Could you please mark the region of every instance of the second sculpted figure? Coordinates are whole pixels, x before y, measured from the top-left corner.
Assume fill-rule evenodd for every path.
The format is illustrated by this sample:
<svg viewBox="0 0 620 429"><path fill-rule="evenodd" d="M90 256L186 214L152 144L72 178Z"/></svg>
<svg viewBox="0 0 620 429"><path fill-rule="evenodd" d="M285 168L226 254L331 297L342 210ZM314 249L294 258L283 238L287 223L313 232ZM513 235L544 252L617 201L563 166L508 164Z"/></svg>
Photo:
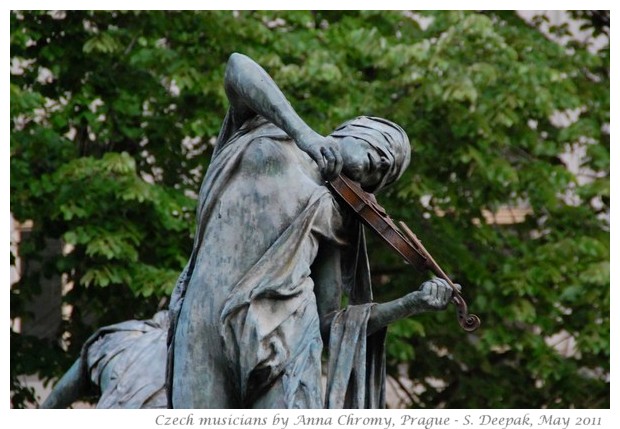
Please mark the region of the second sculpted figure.
<svg viewBox="0 0 620 429"><path fill-rule="evenodd" d="M230 104L199 194L195 241L190 259L178 282L171 300L167 381L169 406L176 408L372 408L384 407L384 357L383 344L385 327L393 321L426 311L446 309L453 291L443 280L436 279L423 283L420 289L390 303L373 303L364 237L360 223L335 198L324 183L341 172L361 184L366 191L377 192L397 180L410 162L410 142L401 127L387 120L363 116L344 123L328 136L319 135L300 118L268 74L250 58L234 53L226 66L225 88ZM322 349L327 348L326 389L322 388ZM348 297L348 306L341 307L343 293Z"/></svg>

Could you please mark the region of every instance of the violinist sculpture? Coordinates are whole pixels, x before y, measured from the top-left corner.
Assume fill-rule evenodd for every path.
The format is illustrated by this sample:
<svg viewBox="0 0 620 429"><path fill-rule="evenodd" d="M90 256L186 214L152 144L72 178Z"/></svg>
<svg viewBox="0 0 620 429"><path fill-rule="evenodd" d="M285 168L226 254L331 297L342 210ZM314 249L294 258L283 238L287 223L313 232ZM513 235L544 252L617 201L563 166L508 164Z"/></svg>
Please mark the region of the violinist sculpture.
<svg viewBox="0 0 620 429"><path fill-rule="evenodd" d="M171 298L167 382L169 406L176 408L373 408L384 407L384 332L388 323L426 311L444 310L452 299L460 297L458 287L439 277L422 284L419 290L388 303L373 303L363 227L353 211L325 181L337 182L340 173L358 183L362 191L376 192L398 179L410 161L410 144L404 131L397 125L381 118L359 117L343 124L328 136L321 136L304 123L266 72L250 58L234 53L228 61L224 84L230 105L215 146L214 153L199 193L196 234L192 253ZM321 386L322 366L321 357L324 346L328 349L326 392ZM348 306L341 308L341 294L348 295Z"/></svg>

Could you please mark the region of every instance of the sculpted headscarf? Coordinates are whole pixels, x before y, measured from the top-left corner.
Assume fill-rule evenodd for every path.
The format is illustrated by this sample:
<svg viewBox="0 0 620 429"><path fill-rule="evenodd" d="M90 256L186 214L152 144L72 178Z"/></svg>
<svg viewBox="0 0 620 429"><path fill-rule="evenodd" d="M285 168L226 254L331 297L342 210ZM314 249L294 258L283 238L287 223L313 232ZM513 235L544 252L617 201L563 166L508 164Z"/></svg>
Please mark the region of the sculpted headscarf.
<svg viewBox="0 0 620 429"><path fill-rule="evenodd" d="M383 188L396 181L402 174L410 163L411 151L409 140L404 130L399 126L392 122L381 118L365 116L360 116L341 125L330 135L337 138L350 137L358 138L365 141L387 158L390 164L390 167L380 182L371 192L375 192Z"/></svg>

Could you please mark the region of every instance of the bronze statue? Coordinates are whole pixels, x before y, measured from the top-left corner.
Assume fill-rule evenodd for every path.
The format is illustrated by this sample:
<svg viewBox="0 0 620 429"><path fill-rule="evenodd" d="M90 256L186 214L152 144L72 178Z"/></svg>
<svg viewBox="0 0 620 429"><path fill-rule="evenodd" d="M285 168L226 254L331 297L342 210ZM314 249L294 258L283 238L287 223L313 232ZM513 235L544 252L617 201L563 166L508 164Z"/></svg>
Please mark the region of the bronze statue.
<svg viewBox="0 0 620 429"><path fill-rule="evenodd" d="M364 235L360 222L331 193L325 182L342 173L360 184L363 189L375 193L397 180L410 163L410 144L402 127L384 119L362 116L340 125L330 136L321 136L305 124L267 73L249 57L236 53L230 56L225 75L225 88L230 104L199 194L195 243L187 266L180 277L171 300L167 384L171 408L383 408L385 367L383 345L385 328L390 322L426 311L444 309L453 297L453 288L445 280L436 279L423 283L421 289L389 303L373 303ZM325 346L328 350L326 392L321 385L322 366L321 355ZM348 305L341 309L341 294L348 296Z"/></svg>
<svg viewBox="0 0 620 429"><path fill-rule="evenodd" d="M419 290L387 303L373 303L363 227L335 184L343 181L352 183L356 195L368 203L380 220L391 222L372 195L397 180L410 162L409 138L400 126L380 118L362 116L344 123L328 136L321 136L304 123L266 72L248 56L232 54L226 66L225 87L230 104L199 194L196 235L193 251L171 297L169 313L158 313L151 321L129 321L98 330L84 346L81 357L59 382L41 407L52 408L67 407L94 385L100 392L99 408L148 408L168 406L178 408L383 408L385 367L383 344L386 326L399 319L427 311L444 309L452 299L457 303L462 326L469 330L477 328L477 317L469 318L457 284L453 285L436 264L428 266L441 277L423 283ZM410 239L399 237L412 253L409 260L434 262L414 236ZM322 349L328 348L327 369L323 372ZM327 379L325 392L320 379L325 372ZM342 295L347 296L348 304L341 309ZM167 401L163 398L166 379Z"/></svg>

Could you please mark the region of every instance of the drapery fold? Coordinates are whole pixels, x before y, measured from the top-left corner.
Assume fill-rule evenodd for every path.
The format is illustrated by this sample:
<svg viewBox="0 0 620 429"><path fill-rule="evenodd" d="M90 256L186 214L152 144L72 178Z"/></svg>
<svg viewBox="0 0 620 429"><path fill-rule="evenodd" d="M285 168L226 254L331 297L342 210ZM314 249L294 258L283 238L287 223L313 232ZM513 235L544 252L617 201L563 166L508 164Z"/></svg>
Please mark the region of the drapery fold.
<svg viewBox="0 0 620 429"><path fill-rule="evenodd" d="M239 399L236 404L243 407L316 408L324 407L351 408L382 407L384 403L384 365L381 335L366 337L366 329L372 301L368 263L362 229L357 220L345 224L340 207L327 188L318 181L307 193L296 193L295 183L291 183L291 207L298 207L287 225L249 266L243 266L237 281L229 287L209 286L214 291L226 290L224 303L218 314L205 314L211 324L219 326L219 344L199 344L200 338L193 338L196 347L216 347L219 360L226 361L231 377L226 379L233 385ZM225 120L212 160L200 190L195 241L191 257L174 290L170 306L171 330L168 339L169 345L167 379L170 407L174 385L175 332L189 286L199 266L199 253L207 247L207 255L218 251L216 243L205 243L210 223L219 213L222 198L233 181L246 187L257 186L256 182L247 182L239 167L247 150L253 145L261 144L260 151L290 151L291 140L284 132L260 117L256 117L236 131L230 129L230 120ZM351 304L334 317L330 336L327 393L321 390L321 355L323 346L320 335L320 326L310 269L319 245L323 239L342 246L343 277L342 284ZM259 212L266 209L257 199L247 210ZM317 180L300 168L300 175L308 174L304 183ZM220 269L237 270L236 265ZM352 239L345 245L344 236Z"/></svg>

